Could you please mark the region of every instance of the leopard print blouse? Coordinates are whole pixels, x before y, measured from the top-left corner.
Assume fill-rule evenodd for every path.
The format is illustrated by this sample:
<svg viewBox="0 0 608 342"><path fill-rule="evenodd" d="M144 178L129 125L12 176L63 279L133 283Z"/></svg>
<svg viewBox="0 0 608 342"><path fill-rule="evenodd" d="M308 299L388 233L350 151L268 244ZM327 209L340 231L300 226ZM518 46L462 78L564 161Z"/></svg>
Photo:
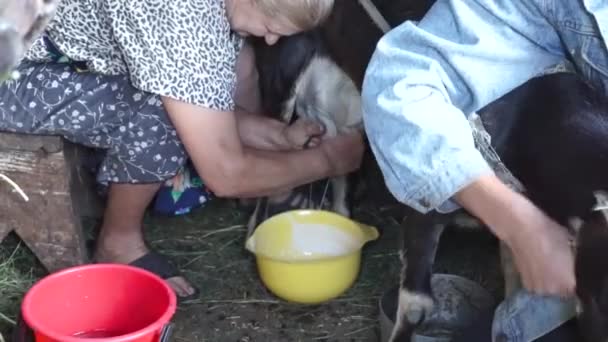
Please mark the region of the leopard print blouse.
<svg viewBox="0 0 608 342"><path fill-rule="evenodd" d="M223 0L61 0L54 18L46 29L46 37L70 60L85 62L90 71L109 75L128 74L134 86L141 90L217 110L229 111L234 109L233 97L236 85L236 61L243 42L230 28ZM49 51L41 36L26 54L24 58L34 61L49 61Z"/></svg>

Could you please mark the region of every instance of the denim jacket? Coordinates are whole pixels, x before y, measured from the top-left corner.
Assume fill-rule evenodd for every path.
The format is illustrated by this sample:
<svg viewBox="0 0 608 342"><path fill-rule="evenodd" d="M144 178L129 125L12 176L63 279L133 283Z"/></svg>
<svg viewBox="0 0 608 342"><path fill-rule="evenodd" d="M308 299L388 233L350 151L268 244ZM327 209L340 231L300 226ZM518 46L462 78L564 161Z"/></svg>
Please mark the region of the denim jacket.
<svg viewBox="0 0 608 342"><path fill-rule="evenodd" d="M608 84L608 54L604 37L608 37L608 2L601 0L438 0L421 22L405 22L386 34L379 42L367 69L362 91L365 128L372 148L391 192L401 202L421 212L433 210L447 212L457 208L451 197L483 173L492 172L486 161L475 147L467 117L476 111L544 71L567 60L573 64L598 88L606 91Z"/></svg>

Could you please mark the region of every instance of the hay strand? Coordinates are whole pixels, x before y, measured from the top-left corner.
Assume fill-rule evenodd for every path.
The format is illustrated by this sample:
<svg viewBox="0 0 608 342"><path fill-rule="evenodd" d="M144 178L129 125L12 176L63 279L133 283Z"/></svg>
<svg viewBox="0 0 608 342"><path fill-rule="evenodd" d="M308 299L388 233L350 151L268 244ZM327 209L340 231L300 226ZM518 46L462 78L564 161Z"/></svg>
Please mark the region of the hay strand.
<svg viewBox="0 0 608 342"><path fill-rule="evenodd" d="M10 185L14 188L14 190L18 192L23 198L26 202L30 201L28 197L18 184L11 179L7 176L1 173L0 174L0 178L7 182Z"/></svg>
<svg viewBox="0 0 608 342"><path fill-rule="evenodd" d="M7 316L1 312L0 313L0 320L2 320L8 323L13 326L15 326L17 324L16 321Z"/></svg>

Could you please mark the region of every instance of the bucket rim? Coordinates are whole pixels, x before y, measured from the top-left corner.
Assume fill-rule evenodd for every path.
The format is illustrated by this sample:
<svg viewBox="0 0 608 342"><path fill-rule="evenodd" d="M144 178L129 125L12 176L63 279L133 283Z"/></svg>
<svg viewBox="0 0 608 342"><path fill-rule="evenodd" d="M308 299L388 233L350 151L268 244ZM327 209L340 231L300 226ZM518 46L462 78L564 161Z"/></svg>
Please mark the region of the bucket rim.
<svg viewBox="0 0 608 342"><path fill-rule="evenodd" d="M21 314L27 326L35 332L39 332L53 339L64 342L82 342L87 341L120 342L126 339L134 339L142 337L161 329L170 322L177 309L177 298L175 293L165 280L157 275L149 271L133 266L122 264L100 263L98 264L90 264L71 267L62 270L48 275L37 282L28 290L22 302L21 309ZM159 318L147 326L139 330L123 335L105 338L82 338L75 336L66 336L57 332L44 323L30 317L30 312L25 308L33 306L32 298L41 287L48 281L62 277L72 273L91 270L92 269L116 269L133 272L158 281L166 292L169 298L168 308Z"/></svg>

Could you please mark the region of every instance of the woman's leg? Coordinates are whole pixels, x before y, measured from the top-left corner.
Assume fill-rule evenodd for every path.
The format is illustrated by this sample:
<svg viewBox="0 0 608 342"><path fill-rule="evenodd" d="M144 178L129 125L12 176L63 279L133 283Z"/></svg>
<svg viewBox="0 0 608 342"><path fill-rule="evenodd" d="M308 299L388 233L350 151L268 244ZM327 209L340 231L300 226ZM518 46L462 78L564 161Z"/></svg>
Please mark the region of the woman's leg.
<svg viewBox="0 0 608 342"><path fill-rule="evenodd" d="M97 176L98 182L109 186L109 196L95 258L105 262L128 263L150 270L167 278L180 297L192 293L192 288L180 277L175 277L177 271L160 256L149 253L143 239L142 224L144 213L162 182L176 174L185 161L185 152L159 98L153 95L141 92L132 87L126 76L105 76L75 72L70 66L58 64L36 64L25 62L18 68L22 76L19 80L6 82L0 85L0 130L33 134L61 135L72 142L104 150L105 155Z"/></svg>
<svg viewBox="0 0 608 342"><path fill-rule="evenodd" d="M128 264L150 252L144 242L142 220L146 209L154 197L160 186L160 183L139 185L135 184L110 184L107 203L103 222L97 243L95 256L96 262L111 262ZM192 295L195 291L183 277L176 276L166 279L179 296L184 297Z"/></svg>

